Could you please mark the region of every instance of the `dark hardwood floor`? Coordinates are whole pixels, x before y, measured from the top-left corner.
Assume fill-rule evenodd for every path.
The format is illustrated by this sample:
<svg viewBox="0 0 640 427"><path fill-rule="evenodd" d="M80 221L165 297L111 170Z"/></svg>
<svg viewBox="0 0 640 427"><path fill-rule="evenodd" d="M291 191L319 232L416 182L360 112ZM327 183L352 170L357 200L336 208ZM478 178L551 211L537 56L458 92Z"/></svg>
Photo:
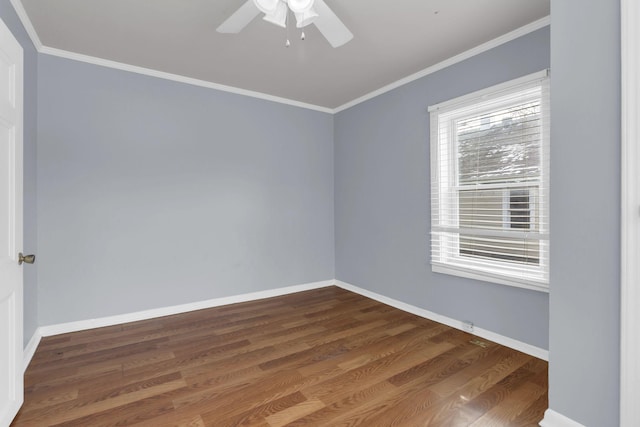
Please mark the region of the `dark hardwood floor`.
<svg viewBox="0 0 640 427"><path fill-rule="evenodd" d="M473 336L335 287L331 287L274 298L220 307L127 324L43 338L25 375L25 403L12 426L245 426L536 426L547 407L547 362L488 341L473 342Z"/></svg>

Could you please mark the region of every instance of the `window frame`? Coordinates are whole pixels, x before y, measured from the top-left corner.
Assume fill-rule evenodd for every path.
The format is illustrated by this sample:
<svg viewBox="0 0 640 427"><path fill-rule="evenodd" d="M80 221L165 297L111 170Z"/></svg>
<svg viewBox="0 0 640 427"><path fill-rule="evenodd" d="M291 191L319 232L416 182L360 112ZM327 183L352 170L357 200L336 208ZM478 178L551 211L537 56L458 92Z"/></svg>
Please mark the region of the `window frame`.
<svg viewBox="0 0 640 427"><path fill-rule="evenodd" d="M532 74L440 103L429 107L430 119L431 191L431 263L433 272L446 274L545 292L549 291L549 143L550 136L549 119L549 69ZM531 229L510 228L503 236L512 235L524 238L535 233L539 240L539 265L520 264L513 261L484 258L474 261L460 254L460 239L470 235L460 233L459 222L460 218L459 193L465 187L458 182L458 155L457 138L442 141L442 137L450 139L455 135L454 123L457 118L473 115L481 116L484 112L495 111L504 106L513 105L513 101L496 102L488 108L487 101L499 101L503 97L540 87L540 95L531 98L540 99L541 111L540 177L536 180L511 183L468 185L470 189L493 188L505 190L508 207L511 190L527 187L539 187L537 197L532 200L529 192L529 214L539 222L539 228L533 233ZM442 115L447 119L444 125L448 130L442 136L440 120ZM455 249L450 251L442 250L450 245ZM473 229L474 233L482 234L482 229ZM452 233L449 228L457 228L459 233ZM446 215L454 212L453 221ZM512 215L507 208L507 216ZM441 149L446 145L446 150Z"/></svg>

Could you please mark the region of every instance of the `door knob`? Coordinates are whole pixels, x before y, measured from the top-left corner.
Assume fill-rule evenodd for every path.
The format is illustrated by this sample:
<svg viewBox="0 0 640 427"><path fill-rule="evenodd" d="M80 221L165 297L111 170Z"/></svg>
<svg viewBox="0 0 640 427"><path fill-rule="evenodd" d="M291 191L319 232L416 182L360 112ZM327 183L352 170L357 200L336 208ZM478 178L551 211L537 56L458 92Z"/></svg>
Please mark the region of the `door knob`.
<svg viewBox="0 0 640 427"><path fill-rule="evenodd" d="M18 256L18 264L22 266L23 262L29 264L33 264L35 261L35 255L33 254L28 255L24 255L20 252Z"/></svg>

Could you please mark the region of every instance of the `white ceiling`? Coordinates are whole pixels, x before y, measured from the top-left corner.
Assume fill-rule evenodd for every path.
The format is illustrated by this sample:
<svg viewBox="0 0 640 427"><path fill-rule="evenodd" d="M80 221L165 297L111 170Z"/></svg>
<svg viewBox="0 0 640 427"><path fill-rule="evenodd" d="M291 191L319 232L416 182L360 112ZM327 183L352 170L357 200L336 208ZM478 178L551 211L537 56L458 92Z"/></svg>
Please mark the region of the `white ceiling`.
<svg viewBox="0 0 640 427"><path fill-rule="evenodd" d="M219 34L215 29L246 0L12 0L17 9L24 8L23 21L29 20L42 46L108 60L287 99L332 110L378 89L549 15L551 0L324 0L354 34L353 40L338 48L332 48L313 25L305 28L306 40L299 40L299 30L289 29L292 46L285 49L286 30L257 18L238 34Z"/></svg>

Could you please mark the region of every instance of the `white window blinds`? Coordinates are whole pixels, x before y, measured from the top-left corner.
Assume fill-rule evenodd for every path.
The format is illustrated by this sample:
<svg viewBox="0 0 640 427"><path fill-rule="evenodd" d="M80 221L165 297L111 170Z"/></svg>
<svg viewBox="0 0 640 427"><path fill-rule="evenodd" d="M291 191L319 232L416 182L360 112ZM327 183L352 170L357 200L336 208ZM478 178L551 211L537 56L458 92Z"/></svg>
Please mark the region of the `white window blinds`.
<svg viewBox="0 0 640 427"><path fill-rule="evenodd" d="M430 107L431 151L431 260L434 271L529 288L544 290L548 289L549 249L549 80L545 71Z"/></svg>

